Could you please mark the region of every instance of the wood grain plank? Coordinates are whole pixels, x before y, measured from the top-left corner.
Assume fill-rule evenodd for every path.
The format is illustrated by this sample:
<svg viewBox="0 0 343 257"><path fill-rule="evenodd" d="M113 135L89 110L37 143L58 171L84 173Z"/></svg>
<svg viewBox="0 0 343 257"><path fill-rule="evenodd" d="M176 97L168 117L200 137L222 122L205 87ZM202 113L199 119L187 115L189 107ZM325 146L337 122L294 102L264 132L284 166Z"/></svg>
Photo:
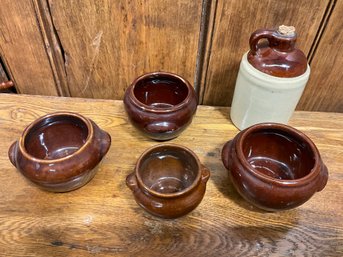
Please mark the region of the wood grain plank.
<svg viewBox="0 0 343 257"><path fill-rule="evenodd" d="M32 0L35 10L37 19L39 22L40 29L42 36L46 49L47 56L49 59L51 70L53 74L55 79L56 87L60 96L70 96L69 88L67 84L64 53L62 48L57 34L53 23L49 7L48 0Z"/></svg>
<svg viewBox="0 0 343 257"><path fill-rule="evenodd" d="M129 189L125 185L125 177L132 172L137 158L146 148L159 143L141 136L129 123L121 101L72 98L0 94L0 101L0 197L0 249L3 256L168 256L333 256L343 256L343 197L343 173L341 167L343 160L343 113L295 112L290 124L306 133L316 144L330 172L330 176L326 188L303 205L293 210L275 213L258 211L248 204L236 193L220 160L220 151L224 143L235 136L238 132L228 119L229 108L200 106L191 126L182 134L171 142L191 148L211 171L211 175L205 196L201 204L187 216L174 220L162 220L149 215L136 204ZM109 132L112 138L112 145L94 179L81 189L63 194L49 193L39 189L27 182L11 164L7 157L7 149L14 140L18 139L24 127L41 115L59 110L65 110L78 112L92 119L102 128Z"/></svg>
<svg viewBox="0 0 343 257"><path fill-rule="evenodd" d="M65 53L67 78L71 96L99 98L122 99L125 90L134 78L146 72L161 70L177 73L193 83L195 74L196 61L200 23L201 9L201 4L189 0L165 1L152 1L148 0L130 1L123 0L117 1L104 0L95 2L90 0L85 1L49 0L53 22Z"/></svg>
<svg viewBox="0 0 343 257"><path fill-rule="evenodd" d="M342 17L343 9L343 1L336 1L332 14L329 19L311 62L311 74L309 82L305 89L304 93L299 104L298 109L303 109L315 111L330 111L343 112L343 85L342 87L343 74L341 70L343 65L343 36L341 32L343 29L343 21Z"/></svg>
<svg viewBox="0 0 343 257"><path fill-rule="evenodd" d="M311 62L316 49L325 29L328 21L331 15L336 2L336 0L329 0L329 2L327 6L323 18L322 16L322 20L317 32L316 36L314 40L311 48L307 55L308 61Z"/></svg>
<svg viewBox="0 0 343 257"><path fill-rule="evenodd" d="M239 64L243 54L249 49L248 42L251 33L259 28L271 28L282 24L295 26L298 33L298 39L297 46L307 54L311 47L329 1L312 0L296 1L282 1L264 0L256 2L252 0L246 1L233 0L233 1L218 0L213 30L208 32L213 34L211 48L208 54L210 54L207 72L204 74L202 95L203 95L202 103L206 105L223 105L227 106L231 105L232 98L236 79L239 68Z"/></svg>
<svg viewBox="0 0 343 257"><path fill-rule="evenodd" d="M0 16L0 53L6 66L7 70L15 83L18 92L29 94L58 95L55 85L54 78L50 66L49 60L46 53L45 48L36 18L35 10L31 0L20 0L16 1L6 0L1 1Z"/></svg>

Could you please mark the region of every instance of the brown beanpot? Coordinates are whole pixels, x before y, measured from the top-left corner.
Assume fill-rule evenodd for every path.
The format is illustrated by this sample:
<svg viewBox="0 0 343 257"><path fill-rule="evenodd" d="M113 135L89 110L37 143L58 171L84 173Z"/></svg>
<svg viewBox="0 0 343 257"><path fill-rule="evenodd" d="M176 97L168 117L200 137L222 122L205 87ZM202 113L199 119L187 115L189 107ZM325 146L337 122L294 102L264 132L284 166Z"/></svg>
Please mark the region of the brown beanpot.
<svg viewBox="0 0 343 257"><path fill-rule="evenodd" d="M145 74L135 79L125 92L124 101L124 106L131 123L141 132L148 137L157 140L168 140L177 137L191 122L197 107L197 100L195 92L193 88L188 81L178 75L166 72L154 72Z"/></svg>
<svg viewBox="0 0 343 257"><path fill-rule="evenodd" d="M176 218L186 214L196 208L203 198L206 188L206 182L208 181L210 174L209 170L202 165L194 153L190 150L184 147L172 144L163 144L153 147L144 152L138 160L134 172L129 175L126 180L127 185L133 192L136 202L147 211L156 216L164 218Z"/></svg>
<svg viewBox="0 0 343 257"><path fill-rule="evenodd" d="M73 190L81 187L91 180L94 176L96 172L96 167L106 154L111 144L111 139L109 134L102 130L92 121L78 114L69 112L59 112L46 115L36 120L25 129L20 139L12 144L9 150L9 158L13 165L29 180L43 189L56 192L64 192Z"/></svg>
<svg viewBox="0 0 343 257"><path fill-rule="evenodd" d="M240 132L235 138L224 145L222 152L222 159L225 167L229 170L229 174L234 186L243 197L252 204L262 209L272 211L294 208L304 203L311 198L314 193L323 189L327 183L328 177L328 172L315 145L306 135L295 129L286 125L274 123L262 123L250 127Z"/></svg>

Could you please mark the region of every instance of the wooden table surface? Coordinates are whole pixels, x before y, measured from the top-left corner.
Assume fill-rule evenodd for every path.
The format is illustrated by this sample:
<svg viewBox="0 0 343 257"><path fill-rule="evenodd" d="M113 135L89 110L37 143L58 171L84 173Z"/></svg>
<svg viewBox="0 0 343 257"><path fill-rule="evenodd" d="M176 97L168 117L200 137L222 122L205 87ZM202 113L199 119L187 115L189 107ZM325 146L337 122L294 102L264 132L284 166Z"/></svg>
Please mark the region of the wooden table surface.
<svg viewBox="0 0 343 257"><path fill-rule="evenodd" d="M163 220L148 214L136 204L130 191L125 184L125 177L133 171L136 160L145 149L158 143L141 136L129 123L121 101L0 94L0 245L1 256L202 256L343 256L343 114L333 113L296 112L289 124L306 133L315 142L329 170L329 180L325 189L312 197L307 203L293 210L273 213L260 211L252 207L237 194L228 178L228 174L221 162L220 153L222 145L237 134L237 130L228 119L229 108L200 106L191 126L173 142L191 148L211 171L211 176L204 199L196 209L186 216L173 220ZM92 181L82 188L68 193L52 193L43 191L27 182L8 160L7 153L10 144L20 136L24 128L31 122L42 115L59 110L75 111L92 119L112 136L112 145L98 172Z"/></svg>

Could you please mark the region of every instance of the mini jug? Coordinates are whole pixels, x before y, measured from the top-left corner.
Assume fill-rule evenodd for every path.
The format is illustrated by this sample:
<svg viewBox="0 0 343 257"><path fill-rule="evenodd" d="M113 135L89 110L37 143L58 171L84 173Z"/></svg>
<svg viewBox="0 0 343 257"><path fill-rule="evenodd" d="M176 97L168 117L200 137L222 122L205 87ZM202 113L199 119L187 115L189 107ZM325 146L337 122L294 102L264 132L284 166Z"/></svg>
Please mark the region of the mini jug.
<svg viewBox="0 0 343 257"><path fill-rule="evenodd" d="M277 30L267 29L260 29L252 33L249 42L251 50L244 54L242 58L236 84L232 103L230 116L232 121L236 127L242 130L255 124L265 122L276 122L286 124L290 118L302 94L310 75L310 69L305 54L294 46L297 38L294 26L287 26L281 25ZM260 42L263 38L264 42Z"/></svg>

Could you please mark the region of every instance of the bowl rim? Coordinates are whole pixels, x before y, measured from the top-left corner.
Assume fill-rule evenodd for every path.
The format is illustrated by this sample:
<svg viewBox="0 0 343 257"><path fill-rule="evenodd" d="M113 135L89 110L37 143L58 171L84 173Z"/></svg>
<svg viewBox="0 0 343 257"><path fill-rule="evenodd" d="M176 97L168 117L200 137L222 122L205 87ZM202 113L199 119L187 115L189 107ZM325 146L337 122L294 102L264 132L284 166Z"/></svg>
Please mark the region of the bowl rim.
<svg viewBox="0 0 343 257"><path fill-rule="evenodd" d="M137 179L138 184L147 192L152 195L162 198L172 198L184 195L191 191L200 183L202 174L202 165L199 159L195 153L187 147L176 144L170 143L163 143L151 147L147 149L141 154L136 163L135 168L135 175ZM139 168L145 156L159 148L164 149L170 149L170 148L179 150L184 151L191 155L195 160L197 164L198 168L198 172L191 185L184 189L180 191L173 193L160 193L147 187L145 183L143 181L139 173Z"/></svg>
<svg viewBox="0 0 343 257"><path fill-rule="evenodd" d="M90 120L79 114L74 112L61 111L59 112L55 112L44 115L35 120L25 128L19 140L19 149L22 155L26 158L33 161L41 163L52 163L61 162L69 159L77 155L83 151L87 147L91 144L91 140L94 136L94 132L93 127ZM35 157L28 152L27 151L25 145L25 141L26 137L33 127L45 120L49 118L59 117L60 116L68 116L76 118L82 121L86 125L88 132L86 140L84 144L76 151L69 155L60 158L52 159L43 159Z"/></svg>
<svg viewBox="0 0 343 257"><path fill-rule="evenodd" d="M130 97L135 105L139 108L145 110L143 111L147 111L155 113L166 113L176 111L182 108L190 102L192 98L192 95L196 95L193 93L194 89L188 81L184 78L177 74L169 72L159 71L155 71L153 72L149 72L139 76L132 82L129 88L128 87ZM170 107L162 108L155 108L145 104L138 100L135 95L134 90L138 82L149 77L151 78L166 77L171 77L175 79L179 80L185 85L186 85L188 92L187 91L187 96L179 103Z"/></svg>
<svg viewBox="0 0 343 257"><path fill-rule="evenodd" d="M321 158L319 152L317 148L310 138L300 131L290 126L284 124L278 123L259 123L252 126L240 132L238 136L237 141L235 145L235 149L237 156L245 170L247 170L252 173L256 176L265 181L274 183L285 186L298 186L309 183L313 179L317 176L320 171L319 167ZM308 174L300 178L290 180L284 179L279 179L271 177L260 172L256 169L252 167L245 157L242 145L247 136L254 132L266 130L270 130L271 129L285 133L286 133L292 137L297 139L301 142L305 142L310 148L313 154L314 159L314 163L311 169Z"/></svg>

